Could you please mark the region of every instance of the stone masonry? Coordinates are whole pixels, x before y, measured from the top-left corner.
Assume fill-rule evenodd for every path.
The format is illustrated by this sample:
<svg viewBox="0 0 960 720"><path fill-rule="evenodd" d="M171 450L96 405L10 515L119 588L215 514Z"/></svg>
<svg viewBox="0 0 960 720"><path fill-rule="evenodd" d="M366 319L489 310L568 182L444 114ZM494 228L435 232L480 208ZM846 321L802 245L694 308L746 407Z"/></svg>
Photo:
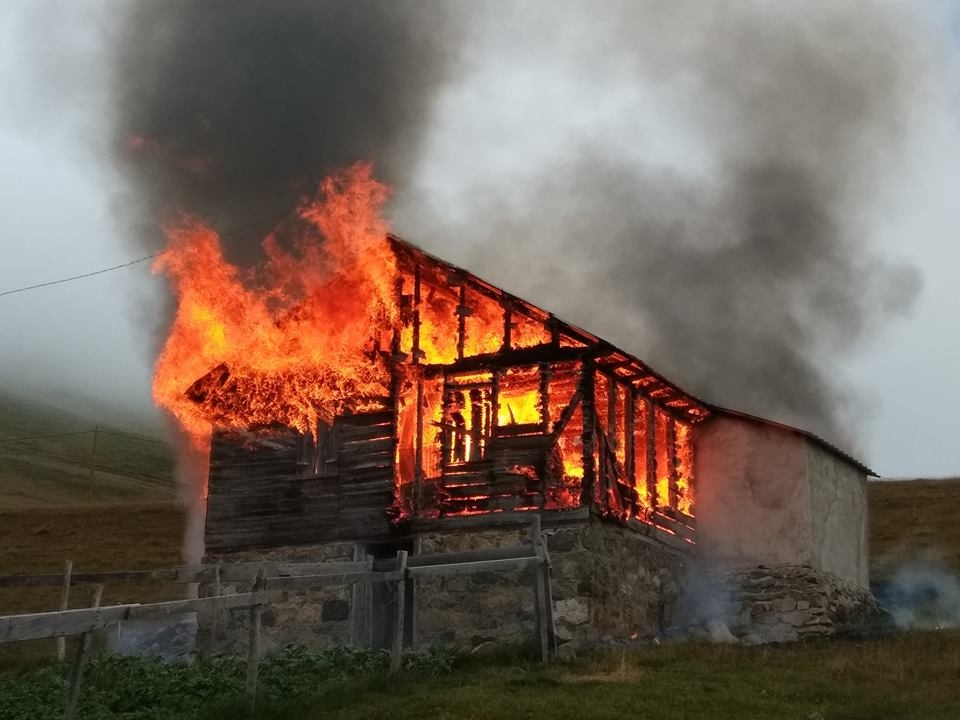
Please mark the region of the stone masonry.
<svg viewBox="0 0 960 720"><path fill-rule="evenodd" d="M877 605L869 592L828 573L803 565L787 565L774 567L757 567L732 571L716 584L726 587L727 622L734 637L747 644L789 642L831 635L877 612Z"/></svg>
<svg viewBox="0 0 960 720"><path fill-rule="evenodd" d="M592 517L582 522L544 530L552 566L553 609L558 643L581 649L601 642L657 637L677 619L681 582L690 558L630 529ZM415 641L418 646L443 645L465 653L483 644L521 645L534 640L534 596L532 571L516 571L418 579L415 594ZM315 591L281 592L263 613L263 646L265 653L290 642L315 647L353 643L354 593L349 585ZM420 540L422 553L449 552L527 544L526 525L514 529L478 530L423 534ZM344 561L353 558L354 546L348 542L233 553L206 557L209 562L283 561L288 562ZM220 613L216 650L235 650L245 647L248 618L246 609ZM211 650L210 612L200 616L200 646ZM249 584L223 585L223 593L247 591Z"/></svg>

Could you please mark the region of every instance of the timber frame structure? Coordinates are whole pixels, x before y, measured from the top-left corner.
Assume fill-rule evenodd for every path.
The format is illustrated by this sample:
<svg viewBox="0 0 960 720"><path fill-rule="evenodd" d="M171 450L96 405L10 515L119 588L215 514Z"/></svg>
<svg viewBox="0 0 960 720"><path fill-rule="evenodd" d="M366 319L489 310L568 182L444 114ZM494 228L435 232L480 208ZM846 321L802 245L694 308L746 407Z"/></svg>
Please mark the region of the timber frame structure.
<svg viewBox="0 0 960 720"><path fill-rule="evenodd" d="M585 510L647 533L686 544L695 542L694 428L711 414L709 407L624 351L396 237L387 236L398 266L396 286L400 325L371 355L371 361L383 363L391 378L391 396L365 402L365 411L320 421L315 436L281 428L215 432L212 440L205 535L207 550L216 552L336 541L395 542L425 527L481 526L532 511L578 515Z"/></svg>

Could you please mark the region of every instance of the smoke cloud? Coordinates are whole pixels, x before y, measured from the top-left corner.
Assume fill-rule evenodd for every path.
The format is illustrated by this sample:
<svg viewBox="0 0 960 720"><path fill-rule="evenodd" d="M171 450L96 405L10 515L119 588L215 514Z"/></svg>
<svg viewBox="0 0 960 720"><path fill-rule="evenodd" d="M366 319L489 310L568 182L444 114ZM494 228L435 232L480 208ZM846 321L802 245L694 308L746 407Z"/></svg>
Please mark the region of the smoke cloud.
<svg viewBox="0 0 960 720"><path fill-rule="evenodd" d="M605 6L602 18L579 3L549 3L528 11L526 30L539 20L544 43L525 43L503 18L504 4L494 4L483 51L524 73L523 57L534 58L544 85L559 66L566 90L539 94L541 111L524 114L512 131L537 149L544 134L562 138L561 145L526 154L527 163L500 159L499 177L486 185L478 172L463 182L455 219L442 209L430 220L434 228L412 221L423 235L463 239L468 246L459 259L482 274L635 353L707 400L799 425L840 441L851 441L843 413L850 399L835 379L835 364L893 315L906 311L922 286L915 269L881 258L871 249L865 218L886 177L896 177L899 145L931 71L921 49L930 47L929 32L910 8L882 3L687 2L631 2ZM669 163L658 145L672 142L690 157ZM565 125L555 120L559 112L575 118Z"/></svg>
<svg viewBox="0 0 960 720"><path fill-rule="evenodd" d="M366 158L398 192L393 226L408 237L633 352L709 401L799 425L841 442L852 440L845 414L851 399L833 374L840 360L896 314L906 312L922 286L917 271L875 254L869 241L869 217L896 172L903 136L933 72L931 33L912 6L885 2L855 3L654 1L605 3L602 14L585 2L489 2L453 7L439 2L138 2L129 6L117 44L114 87L117 159L131 186L148 246L163 242L158 225L170 213L186 211L209 219L225 236L229 259L244 263L259 257L259 243L328 170Z"/></svg>
<svg viewBox="0 0 960 720"><path fill-rule="evenodd" d="M164 241L158 226L173 213L189 213L207 219L224 234L225 249L232 260L247 263L259 256L259 241L295 208L300 195L312 194L325 172L363 160L373 161L379 176L396 185L404 185L416 167L420 145L429 127L431 104L452 66L450 48L455 46L456 33L444 6L436 1L401 3L376 1L290 0L279 3L268 0L174 0L160 3L131 3L122 21L116 47L113 101L116 112L115 140L120 167L129 180L145 231L139 237L151 247Z"/></svg>

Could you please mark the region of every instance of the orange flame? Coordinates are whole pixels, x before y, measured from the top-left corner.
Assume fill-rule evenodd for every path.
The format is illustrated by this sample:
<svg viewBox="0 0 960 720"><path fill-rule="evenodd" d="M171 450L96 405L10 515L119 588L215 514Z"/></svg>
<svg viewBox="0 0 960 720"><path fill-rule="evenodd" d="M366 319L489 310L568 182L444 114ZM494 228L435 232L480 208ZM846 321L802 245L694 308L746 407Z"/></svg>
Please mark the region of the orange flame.
<svg viewBox="0 0 960 720"><path fill-rule="evenodd" d="M370 164L358 164L323 180L315 198L298 208L302 228L290 249L283 249L272 236L263 242L267 260L246 272L224 259L217 233L199 220L188 220L168 229L169 246L154 263L154 271L166 274L177 300L177 312L156 368L153 390L155 402L169 410L195 439L204 438L214 425L243 428L279 422L309 433L320 416L327 417L389 394L389 375L384 361L371 350L389 351L389 332L398 315L395 298L396 261L385 238L388 227L379 214L389 190L373 178Z"/></svg>

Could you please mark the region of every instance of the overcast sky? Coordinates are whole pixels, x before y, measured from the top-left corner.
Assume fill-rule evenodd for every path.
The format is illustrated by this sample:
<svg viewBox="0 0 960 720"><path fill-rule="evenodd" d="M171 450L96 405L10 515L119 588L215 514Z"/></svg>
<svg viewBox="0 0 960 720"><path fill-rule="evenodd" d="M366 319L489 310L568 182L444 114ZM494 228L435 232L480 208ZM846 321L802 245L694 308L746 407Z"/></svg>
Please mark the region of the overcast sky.
<svg viewBox="0 0 960 720"><path fill-rule="evenodd" d="M4 222L0 291L111 266L134 259L138 253L120 235L122 181L108 161L107 42L115 15L105 1L46 3L6 0L0 10L0 215ZM956 32L960 9L954 3L930 2L923 9L929 21L929 42L942 66L937 85L920 99L906 135L897 177L872 204L863 224L873 246L915 265L923 276L923 291L907 316L895 319L837 370L862 398L852 412L860 421L861 453L867 463L886 476L960 474L960 452L954 410L960 403L960 307L956 276L960 255L955 235L960 227L960 113ZM632 113L633 131L640 127L647 141L634 148L649 161L696 168L704 153L681 129L682 118L633 112L650 89L606 83L592 92L596 103L571 109L565 98L591 77L533 54L526 63L490 57L491 40L479 28L461 81L442 98L415 191L454 211L467 189L517 175L517 164L535 164L549 159L570 136L590 130L611 131L626 111ZM159 414L150 403L151 333L163 287L144 263L101 276L0 298L0 385L75 407L90 408L161 428ZM446 241L455 262L469 257L469 249ZM529 127L521 119L532 112L548 120ZM429 246L442 244L429 237L412 237ZM404 235L404 219L399 217L394 230ZM525 287L507 286L523 297Z"/></svg>

